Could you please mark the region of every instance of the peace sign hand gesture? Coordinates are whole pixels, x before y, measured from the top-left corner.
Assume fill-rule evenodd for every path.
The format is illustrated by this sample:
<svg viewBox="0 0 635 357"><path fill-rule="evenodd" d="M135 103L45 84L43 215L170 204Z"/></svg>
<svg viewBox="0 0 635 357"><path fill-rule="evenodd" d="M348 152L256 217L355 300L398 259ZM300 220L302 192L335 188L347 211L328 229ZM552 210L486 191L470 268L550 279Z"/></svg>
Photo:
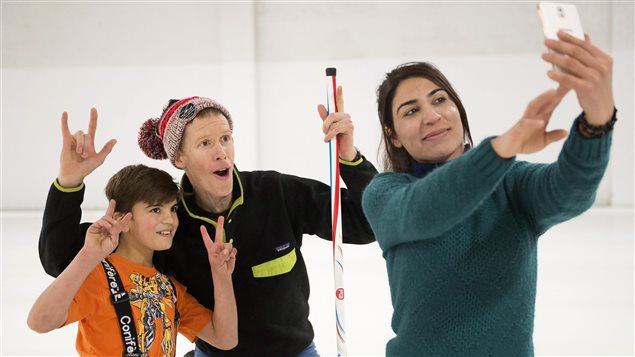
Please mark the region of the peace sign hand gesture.
<svg viewBox="0 0 635 357"><path fill-rule="evenodd" d="M91 108L88 132L87 134L80 130L71 135L68 125L68 116L67 112L63 112L61 120L62 138L62 151L60 157L60 171L58 177L58 182L61 186L69 188L78 186L82 183L84 178L101 165L116 143L115 139L109 140L98 153L96 152L94 142L96 132L98 115L96 108Z"/></svg>
<svg viewBox="0 0 635 357"><path fill-rule="evenodd" d="M215 280L219 278L231 279L231 275L234 269L235 265L237 251L231 243L223 243L223 233L224 217L220 216L218 219L214 241L212 241L204 225L201 225L200 229L203 240L207 251L213 279Z"/></svg>
<svg viewBox="0 0 635 357"><path fill-rule="evenodd" d="M105 215L91 225L87 231L84 245L82 249L85 256L95 261L100 261L112 253L118 245L120 233L126 228L132 217L132 213L128 213L118 221L115 217L115 209L116 201L111 199Z"/></svg>

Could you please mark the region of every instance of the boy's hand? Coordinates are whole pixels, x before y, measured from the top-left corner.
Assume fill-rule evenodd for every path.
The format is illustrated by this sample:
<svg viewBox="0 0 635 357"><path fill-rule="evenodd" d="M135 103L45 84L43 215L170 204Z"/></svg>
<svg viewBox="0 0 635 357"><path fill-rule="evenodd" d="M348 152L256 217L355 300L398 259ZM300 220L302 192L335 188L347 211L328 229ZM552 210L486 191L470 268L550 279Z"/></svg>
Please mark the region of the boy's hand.
<svg viewBox="0 0 635 357"><path fill-rule="evenodd" d="M118 245L119 239L119 235L125 228L132 217L131 213L127 213L121 220L117 220L114 216L115 206L115 200L110 200L107 210L104 216L95 222L88 228L84 245L82 249L84 254L92 259L99 261L105 258L114 251Z"/></svg>
<svg viewBox="0 0 635 357"><path fill-rule="evenodd" d="M230 277L234 269L237 251L231 243L223 243L223 233L224 217L220 216L218 219L214 241L212 241L204 225L201 225L200 229L202 238L208 253L208 257L212 273L213 278L220 277Z"/></svg>
<svg viewBox="0 0 635 357"><path fill-rule="evenodd" d="M64 112L61 119L62 135L62 151L60 157L60 171L58 177L58 181L61 186L68 188L77 187L84 181L82 180L103 163L106 157L112 150L117 140L112 139L107 142L99 152L96 152L94 143L97 124L97 109L91 108L90 117L88 128L88 134L81 131L71 134L68 125L68 114Z"/></svg>

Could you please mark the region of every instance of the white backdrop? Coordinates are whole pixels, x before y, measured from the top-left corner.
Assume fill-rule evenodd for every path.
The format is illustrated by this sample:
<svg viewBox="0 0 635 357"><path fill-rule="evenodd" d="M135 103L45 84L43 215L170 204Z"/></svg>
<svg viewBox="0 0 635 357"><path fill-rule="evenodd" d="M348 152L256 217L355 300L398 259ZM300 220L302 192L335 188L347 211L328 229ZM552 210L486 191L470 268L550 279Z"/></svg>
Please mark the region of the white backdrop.
<svg viewBox="0 0 635 357"><path fill-rule="evenodd" d="M119 141L105 165L89 177L85 208L104 207L102 189L108 177L123 165L138 162L157 165L180 177L180 172L166 163L146 159L135 144L139 124L151 116L157 116L168 99L194 95L210 96L219 100L231 110L236 126L237 164L240 169L272 169L326 180L326 156L315 106L325 99L324 67L338 67L338 81L345 87L346 109L355 120L357 146L375 163L379 137L374 93L384 73L402 62L416 60L432 61L446 73L465 103L476 143L486 136L500 134L517 120L530 99L554 85L545 77L548 65L539 58L544 49L539 20L533 2L498 3L494 2L270 3L214 3L48 2L3 2L2 15L2 190L1 209L42 209L46 191L57 173L60 142L59 121L61 111L69 111L71 130L85 129L89 110L93 105L101 112L97 141L100 145L113 136ZM596 44L615 56L615 96L621 117L616 130L612 162L601 188L597 204L633 206L633 2L627 2L578 3L584 27ZM572 93L555 115L552 125L567 128L579 111ZM554 160L560 146L555 145L547 151L526 159L544 161Z"/></svg>
<svg viewBox="0 0 635 357"><path fill-rule="evenodd" d="M375 91L384 73L405 61L433 61L449 78L466 106L475 142L506 130L519 118L529 100L554 85L545 77L548 66L539 57L544 48L535 2L295 2L105 2L1 2L2 9L0 193L2 268L2 338L7 355L72 354L72 328L37 337L22 324L31 303L49 281L37 261L38 220L48 189L57 173L60 144L59 124L61 111L69 111L71 130L86 129L89 109L96 106L100 114L97 141L99 145L114 137L119 141L104 165L86 180L87 188L84 209L104 209L103 187L109 176L126 164L145 163L168 170L177 178L182 174L164 161L148 160L136 146L137 129L149 117L158 115L168 99L196 95L213 97L226 105L235 119L236 163L241 170L272 169L327 181L327 153L315 107L325 96L324 67L338 67L338 82L345 87L346 110L354 117L357 147L376 165L380 134L376 114ZM610 166L598 192L597 206L624 207L615 217L602 211L555 229L541 248L536 325L537 354L632 354L633 316L633 116L634 112L633 1L615 2L577 2L584 27L594 43L614 55L614 92L619 111ZM350 307L351 343L358 355L380 355L390 334L390 304L384 264L376 244L347 250L347 286L352 303ZM312 284L312 316L319 350L332 354L334 347L329 289L332 283L327 244L308 236L304 248ZM551 126L567 128L580 109L571 93L554 115ZM522 159L547 162L555 159L561 145L557 144L540 153ZM598 229L598 220L609 229Z"/></svg>

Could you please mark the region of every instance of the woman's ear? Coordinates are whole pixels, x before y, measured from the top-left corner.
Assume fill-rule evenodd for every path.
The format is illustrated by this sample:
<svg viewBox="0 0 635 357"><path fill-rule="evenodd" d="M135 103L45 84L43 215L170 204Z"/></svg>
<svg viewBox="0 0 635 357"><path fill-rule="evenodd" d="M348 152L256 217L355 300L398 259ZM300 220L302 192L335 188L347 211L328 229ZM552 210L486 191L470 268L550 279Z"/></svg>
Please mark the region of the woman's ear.
<svg viewBox="0 0 635 357"><path fill-rule="evenodd" d="M394 137L392 130L388 127L384 127L384 130L385 134L390 140L393 145L398 148L402 148L403 145L402 144L399 140L398 138Z"/></svg>

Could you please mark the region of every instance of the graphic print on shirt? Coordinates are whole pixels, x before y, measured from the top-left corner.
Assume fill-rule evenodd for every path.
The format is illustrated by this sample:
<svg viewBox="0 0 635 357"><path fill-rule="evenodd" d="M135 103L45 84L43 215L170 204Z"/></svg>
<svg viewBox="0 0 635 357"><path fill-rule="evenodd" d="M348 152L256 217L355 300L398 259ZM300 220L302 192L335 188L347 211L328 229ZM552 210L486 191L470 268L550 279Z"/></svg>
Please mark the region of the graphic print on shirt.
<svg viewBox="0 0 635 357"><path fill-rule="evenodd" d="M171 314L167 313L168 309L174 311L175 309L176 298L172 286L166 276L158 273L151 277L147 277L137 273L132 273L130 278L135 287L129 292L130 304L140 310L140 321L137 322L138 330L139 349L143 356L147 356L156 337L157 327L159 321L162 325L162 340L161 347L164 356L173 356L175 353L174 347L176 332L176 323L170 319Z"/></svg>

